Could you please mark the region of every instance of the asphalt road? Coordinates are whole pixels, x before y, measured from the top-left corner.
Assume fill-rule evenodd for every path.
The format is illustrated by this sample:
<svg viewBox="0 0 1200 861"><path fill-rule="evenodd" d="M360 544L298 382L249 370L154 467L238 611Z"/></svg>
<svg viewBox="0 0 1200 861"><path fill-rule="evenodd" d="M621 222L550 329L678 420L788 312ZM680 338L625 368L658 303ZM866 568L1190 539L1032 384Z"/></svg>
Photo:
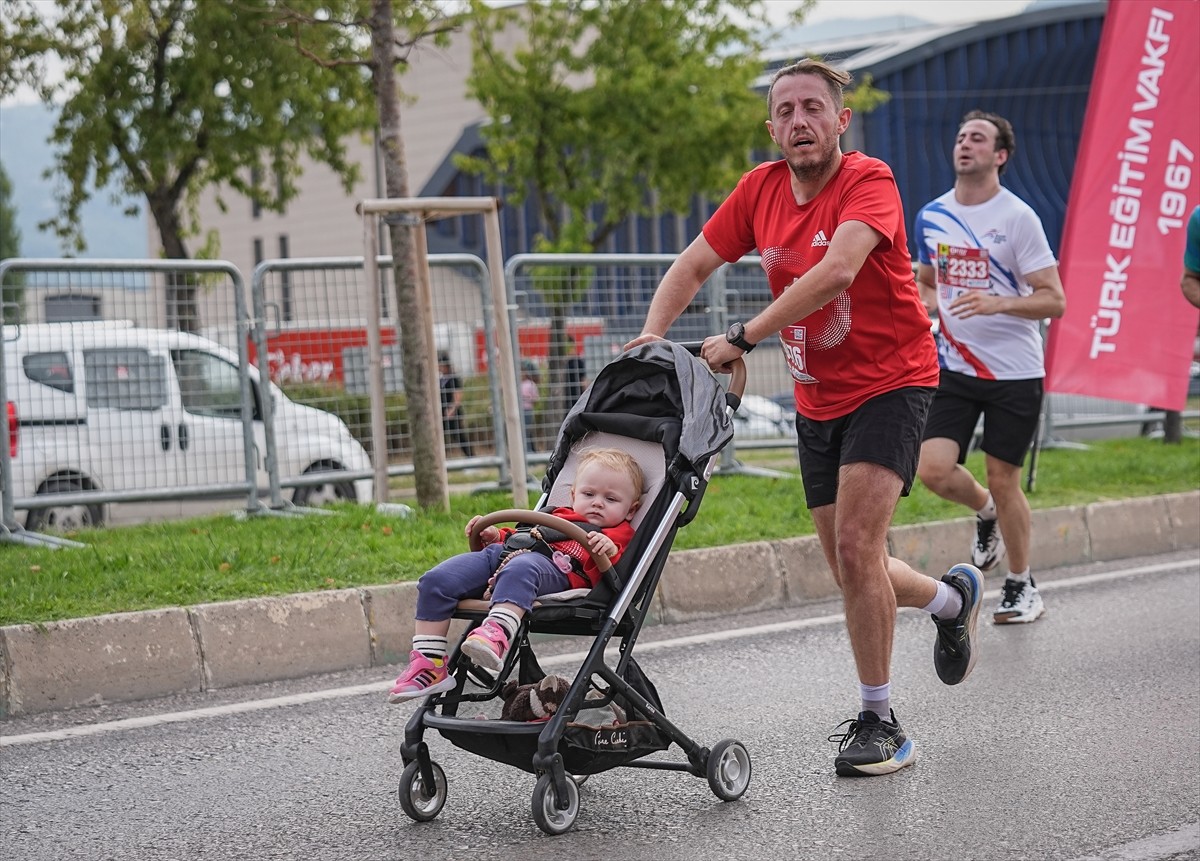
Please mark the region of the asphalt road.
<svg viewBox="0 0 1200 861"><path fill-rule="evenodd" d="M434 732L425 736L448 779L447 805L433 823L413 824L396 803L400 735L413 706L386 706L383 678L357 673L13 721L0 725L0 807L5 857L22 861L182 859L397 859L502 859L506 861L660 859L1045 859L1131 861L1200 858L1200 561L1194 552L1048 571L1041 581L1049 612L1033 626L981 627L981 656L972 678L954 689L939 684L931 663L933 627L922 614L904 610L898 619L893 684L895 709L917 746L918 763L902 772L881 778L837 778L826 736L858 707L852 663L837 602L700 624L647 628L635 654L657 686L669 717L704 745L729 737L743 741L753 760L753 779L742 800L722 804L702 779L680 772L619 768L594 776L583 787L575 829L560 837L543 836L530 815L533 776L456 749ZM569 654L545 659L547 671L569 672ZM553 646L578 653L587 643L558 640ZM998 581L990 579L985 611L993 605Z"/></svg>

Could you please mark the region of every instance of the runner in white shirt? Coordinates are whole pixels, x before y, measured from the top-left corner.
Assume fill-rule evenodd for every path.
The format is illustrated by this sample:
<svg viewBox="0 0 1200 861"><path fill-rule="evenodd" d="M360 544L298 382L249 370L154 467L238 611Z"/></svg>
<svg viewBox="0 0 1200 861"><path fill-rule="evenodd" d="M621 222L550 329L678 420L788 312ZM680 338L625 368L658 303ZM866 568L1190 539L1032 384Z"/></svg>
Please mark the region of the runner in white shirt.
<svg viewBox="0 0 1200 861"><path fill-rule="evenodd" d="M973 563L984 571L995 568L1007 552L1009 567L1001 603L993 615L996 623L1033 622L1045 609L1030 572L1031 509L1020 485L1022 464L1037 431L1045 376L1040 321L1064 314L1065 298L1056 262L1038 217L1025 202L1000 185L999 178L1016 148L1011 123L998 115L974 111L964 117L954 147L955 188L920 209L914 229L919 261L917 280L927 308L939 316L938 346L941 380L924 433L918 476L937 495L969 507L977 513ZM982 486L963 465L981 414L988 487Z"/></svg>

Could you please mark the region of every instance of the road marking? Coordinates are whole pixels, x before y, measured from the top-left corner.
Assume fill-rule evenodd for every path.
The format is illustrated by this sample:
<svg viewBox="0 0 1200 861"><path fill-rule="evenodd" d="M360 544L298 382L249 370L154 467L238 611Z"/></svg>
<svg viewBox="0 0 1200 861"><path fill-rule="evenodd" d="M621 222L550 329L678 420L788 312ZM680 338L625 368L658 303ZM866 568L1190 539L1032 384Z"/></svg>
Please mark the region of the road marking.
<svg viewBox="0 0 1200 861"><path fill-rule="evenodd" d="M1078 858L1073 861L1165 861L1195 851L1200 842L1200 825L1194 823L1189 825L1180 826L1167 832L1138 839L1122 845L1110 848L1099 853Z"/></svg>
<svg viewBox="0 0 1200 861"><path fill-rule="evenodd" d="M53 730L0 737L0 747L43 743L191 721L370 694L381 694L391 688L388 682L372 683L147 716L117 720ZM651 642L639 642L634 650L641 654L687 646L844 623L844 614L839 613L804 619L722 630ZM1182 560L1094 574L1038 584L1039 592L1086 585L1144 574L1163 573L1196 566L1197 560ZM539 658L539 663L544 666L582 663L588 652L575 652ZM985 592L985 598L999 598L1000 590Z"/></svg>

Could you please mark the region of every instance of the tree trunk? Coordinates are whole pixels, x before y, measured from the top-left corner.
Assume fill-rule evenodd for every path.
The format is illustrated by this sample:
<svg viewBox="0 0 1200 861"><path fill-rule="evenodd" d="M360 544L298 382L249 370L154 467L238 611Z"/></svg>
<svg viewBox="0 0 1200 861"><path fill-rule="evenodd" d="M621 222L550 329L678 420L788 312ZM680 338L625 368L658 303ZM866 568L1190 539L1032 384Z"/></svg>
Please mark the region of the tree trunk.
<svg viewBox="0 0 1200 861"><path fill-rule="evenodd" d="M1180 411L1169 410L1165 412L1164 423L1164 444L1179 444L1182 442L1183 432L1182 415Z"/></svg>
<svg viewBox="0 0 1200 861"><path fill-rule="evenodd" d="M395 318L399 330L402 368L412 440L414 476L417 501L421 508L447 510L447 483L444 451L439 444L440 410L436 377L428 364L433 345L428 344L417 303L415 246L412 231L424 228L423 224L408 226L397 221L389 225L396 297ZM392 0L372 0L371 30L372 74L378 109L386 194L389 199L409 197L407 170L401 131L401 112L395 72L395 32ZM385 453L387 447L380 440L374 450Z"/></svg>
<svg viewBox="0 0 1200 861"><path fill-rule="evenodd" d="M199 333L201 324L197 295L197 278L191 273L171 271L165 275L165 326L185 332ZM177 201L155 195L149 197L149 207L160 235L164 258L171 260L185 260L190 258L183 239L182 230L177 210Z"/></svg>

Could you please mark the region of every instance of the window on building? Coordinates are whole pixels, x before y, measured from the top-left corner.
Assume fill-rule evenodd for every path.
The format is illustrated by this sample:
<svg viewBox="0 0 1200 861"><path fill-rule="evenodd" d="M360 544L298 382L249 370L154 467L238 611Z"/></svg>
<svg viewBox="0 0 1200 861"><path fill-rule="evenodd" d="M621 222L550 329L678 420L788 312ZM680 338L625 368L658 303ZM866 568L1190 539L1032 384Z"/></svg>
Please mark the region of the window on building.
<svg viewBox="0 0 1200 861"><path fill-rule="evenodd" d="M76 322L102 319L100 297L93 295L68 293L48 296L44 297L44 309L46 322Z"/></svg>

